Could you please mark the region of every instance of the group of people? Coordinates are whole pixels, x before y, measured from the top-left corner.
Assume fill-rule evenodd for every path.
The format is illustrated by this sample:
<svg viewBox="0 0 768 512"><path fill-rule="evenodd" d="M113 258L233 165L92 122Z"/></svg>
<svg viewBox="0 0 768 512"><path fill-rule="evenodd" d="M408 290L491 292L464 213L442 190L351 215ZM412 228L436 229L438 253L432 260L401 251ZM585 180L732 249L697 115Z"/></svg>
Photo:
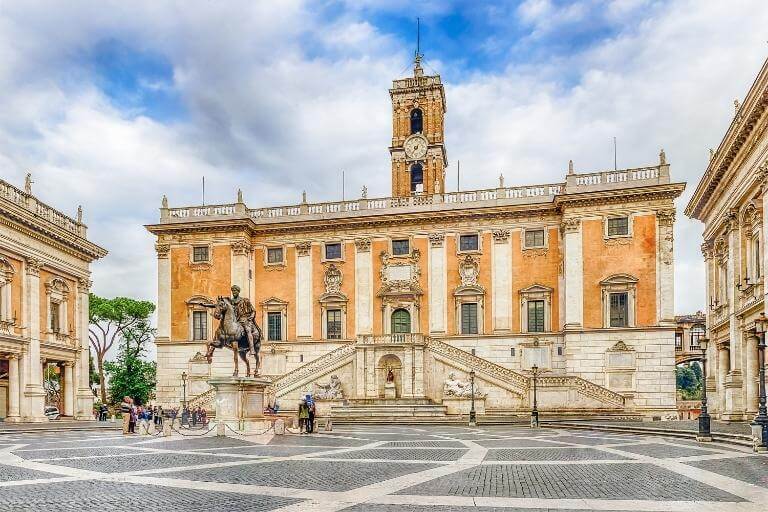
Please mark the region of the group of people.
<svg viewBox="0 0 768 512"><path fill-rule="evenodd" d="M314 433L316 409L315 403L312 399L311 395L306 395L306 397L300 401L298 412L300 434L305 434Z"/></svg>
<svg viewBox="0 0 768 512"><path fill-rule="evenodd" d="M148 433L150 430L150 424L154 425L156 429L162 428L163 422L164 412L161 406L148 406L136 405L131 397L125 396L120 405L123 421L123 434L135 434L137 423L140 427L140 432ZM102 414L100 409L100 415Z"/></svg>
<svg viewBox="0 0 768 512"><path fill-rule="evenodd" d="M191 426L204 425L208 424L207 413L203 408L199 407L190 409L190 408L186 406L182 409L181 422L183 424L189 425Z"/></svg>

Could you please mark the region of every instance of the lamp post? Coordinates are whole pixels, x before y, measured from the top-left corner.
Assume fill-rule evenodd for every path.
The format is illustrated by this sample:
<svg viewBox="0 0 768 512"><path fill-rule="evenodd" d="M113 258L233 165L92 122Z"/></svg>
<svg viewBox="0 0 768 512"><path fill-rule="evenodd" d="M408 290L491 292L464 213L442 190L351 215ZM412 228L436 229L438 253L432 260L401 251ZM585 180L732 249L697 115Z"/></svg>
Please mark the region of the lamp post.
<svg viewBox="0 0 768 512"><path fill-rule="evenodd" d="M531 413L531 428L539 428L539 414L537 406L537 378L539 370L538 365L533 365L531 368L533 379L533 407Z"/></svg>
<svg viewBox="0 0 768 512"><path fill-rule="evenodd" d="M469 374L470 378L471 394L471 405L469 415L469 426L474 428L477 424L476 419L475 402L474 397L475 399L475 390L474 385L475 373L472 369Z"/></svg>
<svg viewBox="0 0 768 512"><path fill-rule="evenodd" d="M759 428L760 436L760 442L754 449L762 452L768 450L768 414L766 408L766 388L765 365L766 331L768 328L768 319L763 312L759 316L755 321L755 329L756 333L759 337L758 352L759 378L759 404L758 413L752 425Z"/></svg>
<svg viewBox="0 0 768 512"><path fill-rule="evenodd" d="M183 393L182 408L185 409L186 407L186 385L188 377L186 373L187 372L182 372L181 376L183 388Z"/></svg>
<svg viewBox="0 0 768 512"><path fill-rule="evenodd" d="M698 433L696 440L700 442L712 442L711 431L711 419L707 409L707 391L706 387L707 371L707 350L709 339L704 336L699 339L699 345L702 352L702 387L701 412L698 419Z"/></svg>

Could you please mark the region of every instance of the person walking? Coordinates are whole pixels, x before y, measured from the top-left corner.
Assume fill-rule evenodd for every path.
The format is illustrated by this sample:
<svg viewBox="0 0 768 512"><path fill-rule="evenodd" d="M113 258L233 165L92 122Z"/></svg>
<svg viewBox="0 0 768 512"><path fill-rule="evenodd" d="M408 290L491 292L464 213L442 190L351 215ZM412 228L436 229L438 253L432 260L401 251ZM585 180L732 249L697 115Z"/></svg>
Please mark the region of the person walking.
<svg viewBox="0 0 768 512"><path fill-rule="evenodd" d="M122 416L123 424L123 434L128 434L130 431L130 420L132 404L132 400L129 396L125 396L120 406L120 411Z"/></svg>
<svg viewBox="0 0 768 512"><path fill-rule="evenodd" d="M307 430L309 434L314 432L316 409L314 401L309 401L308 405L309 409L308 418L308 426Z"/></svg>
<svg viewBox="0 0 768 512"><path fill-rule="evenodd" d="M128 434L135 434L135 431L137 419L137 412L138 414L137 407L131 403L129 414Z"/></svg>
<svg viewBox="0 0 768 512"><path fill-rule="evenodd" d="M307 429L309 416L309 408L307 404L306 400L302 399L300 402L298 411L299 425L300 433L302 434L307 433Z"/></svg>

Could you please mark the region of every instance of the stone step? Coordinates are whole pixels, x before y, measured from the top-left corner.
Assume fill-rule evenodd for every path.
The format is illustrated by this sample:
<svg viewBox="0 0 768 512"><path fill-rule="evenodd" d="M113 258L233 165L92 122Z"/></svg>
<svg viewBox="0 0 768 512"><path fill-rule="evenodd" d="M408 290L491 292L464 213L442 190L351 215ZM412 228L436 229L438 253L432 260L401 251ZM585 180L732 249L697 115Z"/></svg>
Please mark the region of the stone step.
<svg viewBox="0 0 768 512"><path fill-rule="evenodd" d="M400 405L394 404L392 405L378 405L350 406L332 407L331 412L332 417L336 418L341 417L399 417L403 418L424 417L446 417L446 407L441 405Z"/></svg>
<svg viewBox="0 0 768 512"><path fill-rule="evenodd" d="M374 405L374 406L383 405L436 405L433 401L427 398L398 398L394 399L378 398L369 398L359 399L349 399L347 402L355 406Z"/></svg>

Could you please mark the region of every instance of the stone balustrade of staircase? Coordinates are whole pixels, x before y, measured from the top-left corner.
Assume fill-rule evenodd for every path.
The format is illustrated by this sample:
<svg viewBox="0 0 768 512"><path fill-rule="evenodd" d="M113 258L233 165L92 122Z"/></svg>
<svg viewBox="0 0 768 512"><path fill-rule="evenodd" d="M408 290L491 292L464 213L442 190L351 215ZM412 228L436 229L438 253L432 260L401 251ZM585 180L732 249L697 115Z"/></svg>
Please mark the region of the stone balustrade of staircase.
<svg viewBox="0 0 768 512"><path fill-rule="evenodd" d="M503 382L507 382L523 390L527 390L530 384L530 378L515 371L492 362L486 359L482 358L438 340L434 339L429 339L427 345L430 351L448 358L460 363L478 372L484 373Z"/></svg>
<svg viewBox="0 0 768 512"><path fill-rule="evenodd" d="M272 383L275 390L276 396L281 396L291 391L297 386L302 384L306 379L314 376L334 365L343 361L355 353L356 349L354 344L344 345L313 360L285 374L278 378Z"/></svg>
<svg viewBox="0 0 768 512"><path fill-rule="evenodd" d="M571 387L575 388L582 394L588 397L593 398L601 402L611 404L620 407L625 406L625 399L623 395L602 386L600 386L580 377L567 375L559 376L554 375L552 376L539 376L537 380L537 385L544 388L549 387Z"/></svg>

